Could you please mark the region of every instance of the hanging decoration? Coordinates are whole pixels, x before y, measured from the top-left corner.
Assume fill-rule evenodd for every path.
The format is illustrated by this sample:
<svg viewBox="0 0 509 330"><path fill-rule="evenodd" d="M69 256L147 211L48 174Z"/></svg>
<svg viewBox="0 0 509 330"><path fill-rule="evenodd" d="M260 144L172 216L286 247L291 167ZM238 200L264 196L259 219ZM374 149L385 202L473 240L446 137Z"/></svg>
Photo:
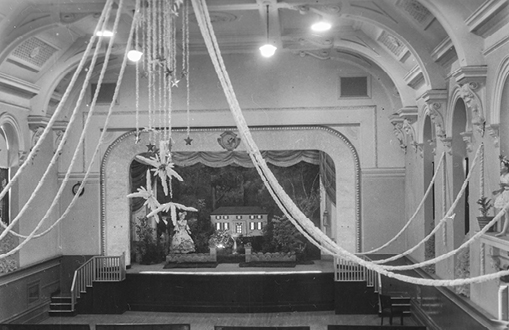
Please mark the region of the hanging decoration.
<svg viewBox="0 0 509 330"><path fill-rule="evenodd" d="M169 145L167 141L160 141L160 145L159 152L153 157L147 158L139 155L135 158L142 163L154 167L150 170L159 176L165 195L168 196L168 192L172 197L171 181L173 177L174 177L180 181L183 181L182 177L173 169L174 165L171 161L171 154L169 149Z"/></svg>
<svg viewBox="0 0 509 330"><path fill-rule="evenodd" d="M175 171L171 153L172 139L172 89L178 87L181 80L186 78L187 96L187 135L186 144L190 145L192 140L189 135L189 45L189 3L183 4L183 0L155 0L147 2L141 2L140 14L140 20L137 25L136 42L135 48L142 51L144 55L142 60L143 76L149 81L146 85L148 98L148 122L143 131L149 134L148 152L152 155L147 157L141 155L135 156L138 161L151 167L147 172L147 187L138 188L138 193L128 194L128 197L142 197L146 199L146 205L150 211L146 217L154 217L159 222L159 213L170 211L172 220L175 226L177 220L176 209L196 212L197 209L171 201L162 205L157 201L157 197L151 191L149 179L152 171L160 182L165 195L173 198L172 185L173 178L183 182L182 177ZM177 48L176 23L182 7L182 60L181 73L177 74ZM140 80L139 65L137 63L136 92L136 132L135 144L140 140L138 115L139 111Z"/></svg>
<svg viewBox="0 0 509 330"><path fill-rule="evenodd" d="M153 192L152 187L151 177L150 170L147 170L146 177L146 188L142 186L137 189L139 191L127 195L128 198L141 198L145 199L145 203L143 205L147 207L152 211L157 210L161 205L157 200L157 199ZM151 215L154 216L157 222L159 222L159 217L157 213Z"/></svg>

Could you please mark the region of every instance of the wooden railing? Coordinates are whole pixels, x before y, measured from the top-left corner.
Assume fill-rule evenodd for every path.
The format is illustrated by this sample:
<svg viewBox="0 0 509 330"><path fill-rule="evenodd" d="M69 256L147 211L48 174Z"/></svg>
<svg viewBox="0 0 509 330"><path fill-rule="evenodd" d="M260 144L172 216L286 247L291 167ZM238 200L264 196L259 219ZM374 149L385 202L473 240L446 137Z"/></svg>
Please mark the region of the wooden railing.
<svg viewBox="0 0 509 330"><path fill-rule="evenodd" d="M337 257L334 257L334 270L335 274L334 279L339 282L356 281L366 281L368 287L375 287L375 292L378 291L380 283L380 278L378 273L354 262ZM367 260L367 257L363 256L361 257Z"/></svg>
<svg viewBox="0 0 509 330"><path fill-rule="evenodd" d="M97 282L118 282L124 280L126 276L125 257L125 252L120 256L94 256L78 268L74 273L71 289L72 312L75 310L76 303L81 293L85 293L87 287L91 287L94 281Z"/></svg>

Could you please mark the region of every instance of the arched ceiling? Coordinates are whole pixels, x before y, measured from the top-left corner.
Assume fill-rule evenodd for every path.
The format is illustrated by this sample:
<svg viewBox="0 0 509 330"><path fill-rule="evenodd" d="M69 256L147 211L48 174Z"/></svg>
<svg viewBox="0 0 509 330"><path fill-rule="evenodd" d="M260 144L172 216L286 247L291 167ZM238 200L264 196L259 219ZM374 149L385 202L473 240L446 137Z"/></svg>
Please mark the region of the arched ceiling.
<svg viewBox="0 0 509 330"><path fill-rule="evenodd" d="M266 41L267 37L278 46L278 52L284 52L300 56L312 56L318 60L331 60L352 57L377 65L391 77L402 98L404 104L409 102L428 89L445 89L447 68L456 60L463 65L483 65L480 52L472 51L473 47L482 47L483 30L471 15L486 1L482 0L312 0L215 0L207 2L216 35L223 53L235 53L258 52L258 47ZM52 85L49 93L54 100L58 100L70 69L77 64L78 59L95 27L106 0L0 0L0 92L10 92L29 100ZM118 34L115 38L114 53L120 54L124 51L135 4L134 0L125 2ZM206 53L206 49L194 16L191 10L190 19L190 55ZM311 32L309 26L321 16L331 21L332 29L323 33Z"/></svg>

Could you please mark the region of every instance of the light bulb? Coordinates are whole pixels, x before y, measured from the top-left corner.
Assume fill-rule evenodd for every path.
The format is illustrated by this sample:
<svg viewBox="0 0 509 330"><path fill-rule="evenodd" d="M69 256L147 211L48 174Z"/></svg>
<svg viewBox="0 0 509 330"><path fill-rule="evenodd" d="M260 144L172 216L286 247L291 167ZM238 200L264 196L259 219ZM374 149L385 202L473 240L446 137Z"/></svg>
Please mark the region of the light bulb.
<svg viewBox="0 0 509 330"><path fill-rule="evenodd" d="M277 49L278 48L273 45L269 44L265 44L259 48L260 51L262 56L266 57L270 57L274 55Z"/></svg>
<svg viewBox="0 0 509 330"><path fill-rule="evenodd" d="M322 20L313 24L311 27L312 30L318 32L322 32L327 31L331 28L331 24L328 22Z"/></svg>
<svg viewBox="0 0 509 330"><path fill-rule="evenodd" d="M143 54L141 51L135 50L130 50L127 55L127 57L130 61L135 62L139 61L141 58Z"/></svg>
<svg viewBox="0 0 509 330"><path fill-rule="evenodd" d="M108 30L103 30L105 31L97 31L96 36L111 37L113 36L113 32Z"/></svg>

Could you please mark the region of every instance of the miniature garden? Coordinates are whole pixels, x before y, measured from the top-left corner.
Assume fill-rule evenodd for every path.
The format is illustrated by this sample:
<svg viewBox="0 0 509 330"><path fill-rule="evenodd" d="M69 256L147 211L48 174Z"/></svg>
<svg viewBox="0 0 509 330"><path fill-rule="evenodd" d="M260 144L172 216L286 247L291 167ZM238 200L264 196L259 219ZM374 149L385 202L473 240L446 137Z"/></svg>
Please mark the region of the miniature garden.
<svg viewBox="0 0 509 330"><path fill-rule="evenodd" d="M182 181L172 180L172 200L179 202L173 204L185 206L188 210L179 210L177 205L178 221L170 221L172 210L162 210L158 215L161 221L156 221L145 216L138 216L132 223L132 237L131 260L141 264L154 264L165 263L165 268L186 267L213 267L222 263L236 263L240 266L287 267L302 263L311 263L320 258L320 251L305 238L280 211L254 169L233 165L215 168L199 163L186 167L175 167L175 171L182 177ZM270 166L283 187L305 214L318 226L320 222L319 177L319 166L301 161L293 166L285 167ZM215 227L211 220L211 213L221 207L245 207L255 206L266 211L268 220L257 235L233 234L233 230L226 230ZM134 160L131 166L132 192L136 191L142 183L147 181L147 166ZM150 175L158 202L162 204L167 203L164 188L156 176ZM145 201L141 198L131 198L131 211L143 209Z"/></svg>

